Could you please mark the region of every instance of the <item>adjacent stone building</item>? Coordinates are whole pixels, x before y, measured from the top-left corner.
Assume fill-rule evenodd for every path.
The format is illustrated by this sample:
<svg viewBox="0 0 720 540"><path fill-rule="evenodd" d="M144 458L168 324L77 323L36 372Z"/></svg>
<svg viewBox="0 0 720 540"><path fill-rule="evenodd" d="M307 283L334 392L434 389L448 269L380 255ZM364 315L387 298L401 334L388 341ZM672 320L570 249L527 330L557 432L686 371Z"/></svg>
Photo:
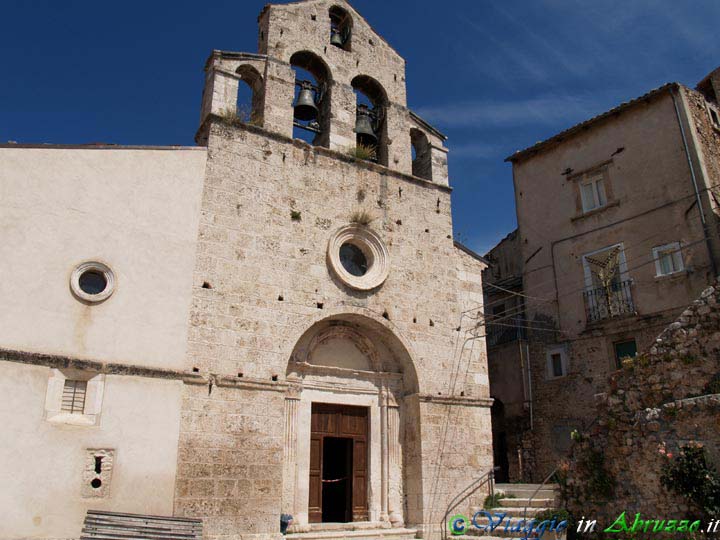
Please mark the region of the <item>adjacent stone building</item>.
<svg viewBox="0 0 720 540"><path fill-rule="evenodd" d="M351 527L359 537L437 538L447 503L464 484L492 468L489 389L484 340L472 313L482 308L482 258L453 241L446 149L443 135L406 108L405 61L346 1L311 0L267 7L260 13L258 53L214 51L207 62L197 148L5 144L0 147L1 230L0 347L4 440L0 453L0 505L6 512L0 526L1 538L77 538L87 509L203 518L206 538L279 538L281 512L294 515L293 536L300 539L328 527L342 537ZM253 95L247 104L237 102L244 87ZM310 133L311 143L296 138Z"/></svg>
<svg viewBox="0 0 720 540"><path fill-rule="evenodd" d="M570 449L570 431L588 426L595 419L594 396L607 390L607 375L618 369L623 358L649 349L658 333L692 302L716 277L720 263L720 237L718 230L720 167L720 122L718 114L720 68L704 79L694 90L674 82L663 86L507 158L513 167L518 230L487 255L491 265L486 271L486 316L492 396L505 404L505 423L522 427L506 450L511 477L541 481ZM493 325L507 333L501 348L491 332Z"/></svg>

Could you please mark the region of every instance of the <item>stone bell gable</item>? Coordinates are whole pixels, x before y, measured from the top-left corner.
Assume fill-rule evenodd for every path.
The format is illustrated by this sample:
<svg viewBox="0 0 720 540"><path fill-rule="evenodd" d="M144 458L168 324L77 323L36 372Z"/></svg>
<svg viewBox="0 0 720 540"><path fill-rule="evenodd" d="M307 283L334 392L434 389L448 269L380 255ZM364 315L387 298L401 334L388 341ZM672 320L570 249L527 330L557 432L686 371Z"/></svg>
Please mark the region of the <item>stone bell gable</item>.
<svg viewBox="0 0 720 540"><path fill-rule="evenodd" d="M206 81L198 141L204 144L208 138L205 121L210 114L223 115L235 110L239 84L247 84L253 91L251 118L253 124L273 133L292 138L294 125L293 104L297 83L303 79L295 75L295 67L309 72L320 92L315 94L318 110L318 132L314 145L346 153L356 146L357 92L362 93L380 115L377 132L377 162L393 170L423 178L444 185L448 185L447 150L444 146L445 136L406 107L405 61L347 2L316 1L266 6L259 18L259 53L213 51L206 64ZM337 39L338 30L343 36Z"/></svg>

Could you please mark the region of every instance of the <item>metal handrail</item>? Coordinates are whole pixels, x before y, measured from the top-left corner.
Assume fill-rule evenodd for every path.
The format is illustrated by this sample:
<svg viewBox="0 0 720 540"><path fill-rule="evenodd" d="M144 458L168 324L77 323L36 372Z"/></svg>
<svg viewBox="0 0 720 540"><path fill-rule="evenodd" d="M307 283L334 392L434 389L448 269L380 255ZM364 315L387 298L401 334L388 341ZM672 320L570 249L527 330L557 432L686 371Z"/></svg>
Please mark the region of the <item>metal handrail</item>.
<svg viewBox="0 0 720 540"><path fill-rule="evenodd" d="M457 494L448 505L441 523L442 539L447 540L447 519L452 510L458 506L462 502L467 499L483 486L489 482L490 484L490 495L494 497L494 477L495 471L500 469L500 467L494 467L472 482Z"/></svg>
<svg viewBox="0 0 720 540"><path fill-rule="evenodd" d="M526 522L527 520L527 510L530 506L534 498L537 494L557 472L559 467L556 467L543 481L535 490L531 496L527 501L526 505L523 512L523 521Z"/></svg>

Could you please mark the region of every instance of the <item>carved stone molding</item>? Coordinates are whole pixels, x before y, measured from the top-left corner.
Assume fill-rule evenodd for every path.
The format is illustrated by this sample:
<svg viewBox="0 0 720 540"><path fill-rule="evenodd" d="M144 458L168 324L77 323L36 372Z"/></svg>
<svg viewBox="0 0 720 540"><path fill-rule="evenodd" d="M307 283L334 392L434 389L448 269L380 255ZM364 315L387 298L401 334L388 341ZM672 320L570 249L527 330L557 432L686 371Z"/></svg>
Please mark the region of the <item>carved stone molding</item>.
<svg viewBox="0 0 720 540"><path fill-rule="evenodd" d="M372 290L380 286L386 279L389 273L390 264L389 253L382 239L373 231L367 227L356 224L349 224L336 231L330 239L328 244L327 257L329 265L332 270L339 279L351 288L364 291ZM340 249L345 244L350 244L361 250L367 261L367 272L360 276L351 274L342 264L340 256Z"/></svg>

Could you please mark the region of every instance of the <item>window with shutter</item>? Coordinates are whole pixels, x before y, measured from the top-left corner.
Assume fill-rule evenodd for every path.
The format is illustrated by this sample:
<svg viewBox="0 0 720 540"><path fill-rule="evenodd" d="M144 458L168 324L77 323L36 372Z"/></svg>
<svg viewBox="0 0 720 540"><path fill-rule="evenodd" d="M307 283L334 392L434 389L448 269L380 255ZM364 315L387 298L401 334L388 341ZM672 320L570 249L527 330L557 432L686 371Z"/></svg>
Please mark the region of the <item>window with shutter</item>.
<svg viewBox="0 0 720 540"><path fill-rule="evenodd" d="M654 247L653 252L656 268L656 277L678 273L684 271L684 263L681 250L681 246L679 242L675 242L664 246Z"/></svg>
<svg viewBox="0 0 720 540"><path fill-rule="evenodd" d="M62 398L61 411L73 414L83 414L85 405L85 400L87 389L87 381L82 380L72 380L66 379L64 383Z"/></svg>

